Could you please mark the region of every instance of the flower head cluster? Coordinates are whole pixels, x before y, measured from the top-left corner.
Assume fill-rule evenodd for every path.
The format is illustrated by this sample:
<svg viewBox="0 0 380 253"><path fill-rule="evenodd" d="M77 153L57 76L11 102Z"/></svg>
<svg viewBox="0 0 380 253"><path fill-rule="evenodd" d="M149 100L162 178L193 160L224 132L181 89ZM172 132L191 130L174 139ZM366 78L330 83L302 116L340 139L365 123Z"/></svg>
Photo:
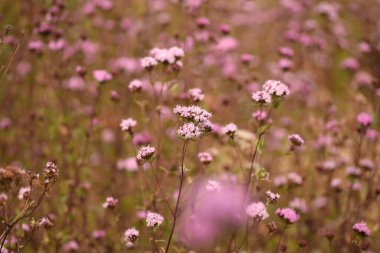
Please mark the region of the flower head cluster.
<svg viewBox="0 0 380 253"><path fill-rule="evenodd" d="M149 146L144 146L140 148L137 154L136 158L139 163L146 161L152 158L152 157L155 152L155 148L148 145Z"/></svg>
<svg viewBox="0 0 380 253"><path fill-rule="evenodd" d="M303 180L301 176L295 172L290 172L289 174L288 172L287 178L288 182L295 185L301 185L303 182Z"/></svg>
<svg viewBox="0 0 380 253"><path fill-rule="evenodd" d="M106 231L102 230L94 230L92 233L92 238L99 240L100 239L104 238L106 235Z"/></svg>
<svg viewBox="0 0 380 253"><path fill-rule="evenodd" d="M357 115L357 121L361 127L366 128L367 128L373 123L373 119L371 115L365 112L362 112Z"/></svg>
<svg viewBox="0 0 380 253"><path fill-rule="evenodd" d="M232 138L236 135L237 127L234 123L230 123L226 125L222 128L222 133L227 135L231 137Z"/></svg>
<svg viewBox="0 0 380 253"><path fill-rule="evenodd" d="M145 57L141 59L141 66L146 69L149 70L150 70L159 63L157 61L155 58L151 57Z"/></svg>
<svg viewBox="0 0 380 253"><path fill-rule="evenodd" d="M219 182L212 180L208 180L206 187L206 190L209 192L216 192L214 191L219 192L221 189L221 187Z"/></svg>
<svg viewBox="0 0 380 253"><path fill-rule="evenodd" d="M361 177L359 176L363 173L362 172L358 167L354 166L350 166L346 168L346 172L348 176L353 177Z"/></svg>
<svg viewBox="0 0 380 253"><path fill-rule="evenodd" d="M289 95L290 93L289 87L280 81L274 80L269 80L265 82L263 86L263 90L270 94L270 95L278 97L285 97Z"/></svg>
<svg viewBox="0 0 380 253"><path fill-rule="evenodd" d="M246 209L246 212L249 217L257 221L261 221L269 217L269 215L267 212L267 210L265 204L262 202L251 203Z"/></svg>
<svg viewBox="0 0 380 253"><path fill-rule="evenodd" d="M172 47L167 49L165 48L153 48L150 52L150 56L142 58L141 62L141 66L147 70L151 70L152 68L160 63L165 64L175 64L179 66L182 66L182 62L180 60L184 55L184 50L178 47Z"/></svg>
<svg viewBox="0 0 380 253"><path fill-rule="evenodd" d="M266 194L267 200L271 203L276 203L280 198L280 194L271 192L272 191L267 191Z"/></svg>
<svg viewBox="0 0 380 253"><path fill-rule="evenodd" d="M96 81L98 81L100 83L104 83L108 81L112 80L112 74L111 74L105 70L94 70L93 73L93 75Z"/></svg>
<svg viewBox="0 0 380 253"><path fill-rule="evenodd" d="M139 236L139 231L136 229L134 228L131 228L127 229L124 233L124 241L128 244L132 243L133 245L138 238Z"/></svg>
<svg viewBox="0 0 380 253"><path fill-rule="evenodd" d="M181 106L177 105L174 109L173 111L175 115L177 115L183 119L187 121L193 122L197 124L201 125L205 127L211 127L212 125L210 121L212 114L201 108L197 106L191 105L193 106Z"/></svg>
<svg viewBox="0 0 380 253"><path fill-rule="evenodd" d="M200 152L202 153L198 153L198 158L200 162L206 165L210 164L212 162L213 158L213 157L210 153L206 152Z"/></svg>
<svg viewBox="0 0 380 253"><path fill-rule="evenodd" d="M181 106L177 105L174 109L173 112L181 118L189 122L186 123L177 130L178 134L182 137L187 140L191 139L195 139L199 137L206 132L211 131L212 127L212 124L210 120L212 114L197 106Z"/></svg>
<svg viewBox="0 0 380 253"><path fill-rule="evenodd" d="M369 170L373 170L375 166L374 162L372 160L368 159L363 159L359 160L359 166L364 169Z"/></svg>
<svg viewBox="0 0 380 253"><path fill-rule="evenodd" d="M42 227L46 229L48 229L52 227L54 225L52 221L49 217L43 217L39 220L38 225L38 226Z"/></svg>
<svg viewBox="0 0 380 253"><path fill-rule="evenodd" d="M29 198L31 192L31 188L29 187L24 187L20 188L19 192L18 197L20 200L25 200Z"/></svg>
<svg viewBox="0 0 380 253"><path fill-rule="evenodd" d="M134 92L136 92L141 91L142 87L142 82L139 80L135 79L131 81L128 86L129 91Z"/></svg>
<svg viewBox="0 0 380 253"><path fill-rule="evenodd" d="M202 130L193 123L191 121L190 123L186 123L177 130L178 135L185 139L186 140L191 140L196 139L202 135Z"/></svg>
<svg viewBox="0 0 380 253"><path fill-rule="evenodd" d="M293 209L289 208L280 208L276 210L276 214L286 222L292 224L299 220L299 216Z"/></svg>
<svg viewBox="0 0 380 253"><path fill-rule="evenodd" d="M367 228L367 224L363 221L356 223L353 225L353 230L359 234L359 235L367 237L370 236L371 233L368 227Z"/></svg>
<svg viewBox="0 0 380 253"><path fill-rule="evenodd" d="M192 100L194 102L199 102L204 100L205 96L203 93L203 91L199 88L193 88L188 91L188 95Z"/></svg>
<svg viewBox="0 0 380 253"><path fill-rule="evenodd" d="M57 166L54 162L49 161L46 165L44 171L45 184L49 184L51 182L55 182L58 176L59 170Z"/></svg>
<svg viewBox="0 0 380 253"><path fill-rule="evenodd" d="M158 62L165 63L173 64L174 63L181 58L184 57L184 50L178 47L172 47L167 49L163 48L154 48L150 51L150 55L155 58Z"/></svg>
<svg viewBox="0 0 380 253"><path fill-rule="evenodd" d="M254 112L253 111L252 116L255 120L260 122L261 121L266 121L268 118L268 113L264 111L259 110Z"/></svg>
<svg viewBox="0 0 380 253"><path fill-rule="evenodd" d="M132 130L137 124L136 120L132 119L133 118L129 118L127 119L123 119L120 124L121 130L127 132L132 132Z"/></svg>
<svg viewBox="0 0 380 253"><path fill-rule="evenodd" d="M253 93L252 94L252 98L254 102L262 104L270 104L272 101L272 95L265 91L257 91Z"/></svg>
<svg viewBox="0 0 380 253"><path fill-rule="evenodd" d="M297 147L299 147L303 145L305 141L304 140L300 135L296 134L292 134L288 136L288 139L291 145L291 149L293 149Z"/></svg>
<svg viewBox="0 0 380 253"><path fill-rule="evenodd" d="M118 199L111 197L107 197L105 202L102 205L102 207L108 209L112 209L117 205L118 201Z"/></svg>
<svg viewBox="0 0 380 253"><path fill-rule="evenodd" d="M147 217L146 218L147 226L150 227L154 227L159 226L163 223L164 219L164 217L159 214L152 212L148 211Z"/></svg>
<svg viewBox="0 0 380 253"><path fill-rule="evenodd" d="M308 207L306 201L304 199L300 198L294 198L293 200L289 202L289 206L295 209L296 210L300 211L304 213L306 213L308 211Z"/></svg>

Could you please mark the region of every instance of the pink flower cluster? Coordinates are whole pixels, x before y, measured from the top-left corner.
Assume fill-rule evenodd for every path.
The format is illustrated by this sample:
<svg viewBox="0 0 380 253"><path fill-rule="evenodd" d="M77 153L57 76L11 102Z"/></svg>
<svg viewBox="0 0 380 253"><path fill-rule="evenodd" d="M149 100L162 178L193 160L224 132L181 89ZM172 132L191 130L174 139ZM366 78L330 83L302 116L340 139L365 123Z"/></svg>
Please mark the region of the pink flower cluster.
<svg viewBox="0 0 380 253"><path fill-rule="evenodd" d="M132 130L137 124L136 120L132 119L133 118L129 118L127 119L123 119L120 124L121 130L125 132L131 132Z"/></svg>
<svg viewBox="0 0 380 253"><path fill-rule="evenodd" d="M192 100L194 102L199 102L204 100L205 96L203 93L203 91L199 88L193 88L188 91L188 95Z"/></svg>
<svg viewBox="0 0 380 253"><path fill-rule="evenodd" d="M159 226L163 223L164 219L164 217L159 214L152 212L148 211L147 217L146 218L146 222L148 227L154 227Z"/></svg>
<svg viewBox="0 0 380 253"><path fill-rule="evenodd" d="M202 153L198 153L198 158L200 162L206 165L210 164L212 162L213 158L213 157L210 153L206 152L200 152Z"/></svg>
<svg viewBox="0 0 380 253"><path fill-rule="evenodd" d="M105 202L103 203L102 207L108 209L112 209L117 205L118 201L118 199L111 197L107 197Z"/></svg>
<svg viewBox="0 0 380 253"><path fill-rule="evenodd" d="M199 137L206 132L211 131L212 127L212 124L210 120L212 114L197 106L191 106L187 107L178 105L173 110L174 114L187 121L189 121L179 128L177 132L180 136L186 140L195 139Z"/></svg>
<svg viewBox="0 0 380 253"><path fill-rule="evenodd" d="M292 224L299 220L299 216L293 209L289 208L280 208L276 210L276 214L286 222Z"/></svg>
<svg viewBox="0 0 380 253"><path fill-rule="evenodd" d="M150 146L144 146L140 148L136 156L138 162L140 162L148 160L152 157L155 152L155 148Z"/></svg>
<svg viewBox="0 0 380 253"><path fill-rule="evenodd" d="M180 60L184 55L184 50L178 47L172 47L167 49L165 48L153 48L150 52L150 56L142 58L141 61L141 66L144 68L149 70L160 63L163 64L174 64L180 67L182 67L182 63Z"/></svg>
<svg viewBox="0 0 380 253"><path fill-rule="evenodd" d="M367 228L367 224L363 221L356 223L353 225L353 230L359 234L363 236L366 236L367 237L371 235L371 233L368 227Z"/></svg>
<svg viewBox="0 0 380 253"><path fill-rule="evenodd" d="M94 70L93 73L93 75L96 81L98 81L100 83L104 83L108 81L112 80L112 74L111 74L105 70Z"/></svg>
<svg viewBox="0 0 380 253"><path fill-rule="evenodd" d="M246 209L246 212L249 217L255 220L260 221L261 221L269 217L265 204L262 202L251 203Z"/></svg>
<svg viewBox="0 0 380 253"><path fill-rule="evenodd" d="M269 80L265 82L263 86L263 90L271 95L278 97L284 97L289 95L290 93L290 91L287 85L286 85L280 81L276 80Z"/></svg>
<svg viewBox="0 0 380 253"><path fill-rule="evenodd" d="M139 236L139 231L135 228L128 228L124 233L124 241L125 241L127 245L125 246L129 247L133 247L134 243L135 243Z"/></svg>

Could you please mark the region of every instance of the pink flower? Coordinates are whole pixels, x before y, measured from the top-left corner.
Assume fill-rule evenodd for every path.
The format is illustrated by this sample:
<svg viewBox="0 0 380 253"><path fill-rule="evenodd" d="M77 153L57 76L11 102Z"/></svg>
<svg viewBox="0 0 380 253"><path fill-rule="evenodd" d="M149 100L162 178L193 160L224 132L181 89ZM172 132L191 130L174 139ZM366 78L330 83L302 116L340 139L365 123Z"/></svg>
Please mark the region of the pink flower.
<svg viewBox="0 0 380 253"><path fill-rule="evenodd" d="M159 63L157 61L155 58L151 57L145 57L141 59L141 66L146 69L149 70L150 70Z"/></svg>
<svg viewBox="0 0 380 253"><path fill-rule="evenodd" d="M280 81L274 80L269 80L265 82L263 86L263 90L272 95L278 97L284 97L289 95L290 93L290 91L287 85L286 85Z"/></svg>
<svg viewBox="0 0 380 253"><path fill-rule="evenodd" d="M259 110L254 112L253 111L252 116L253 118L258 121L265 121L267 119L268 115L266 111Z"/></svg>
<svg viewBox="0 0 380 253"><path fill-rule="evenodd" d="M287 176L289 183L291 183L296 185L300 185L304 182L303 181L302 177L298 174L294 172L290 172L290 174L289 172Z"/></svg>
<svg viewBox="0 0 380 253"><path fill-rule="evenodd" d="M281 209L280 208L276 210L276 214L286 222L290 224L292 224L299 220L299 216L293 209L289 208L285 208Z"/></svg>
<svg viewBox="0 0 380 253"><path fill-rule="evenodd" d="M119 200L112 197L107 197L106 200L107 201L103 203L102 207L108 209L112 209L117 205L118 201Z"/></svg>
<svg viewBox="0 0 380 253"><path fill-rule="evenodd" d="M128 88L131 92L136 92L141 91L142 87L142 82L140 80L134 79L136 80L133 80L129 83Z"/></svg>
<svg viewBox="0 0 380 253"><path fill-rule="evenodd" d="M280 55L284 57L292 58L294 56L294 52L293 49L292 49L288 47L281 47L279 50Z"/></svg>
<svg viewBox="0 0 380 253"><path fill-rule="evenodd" d="M198 158L200 161L202 163L206 165L210 164L212 162L213 158L211 154L207 152L200 152L202 153L198 153Z"/></svg>
<svg viewBox="0 0 380 253"><path fill-rule="evenodd" d="M120 124L120 127L122 131L127 132L132 132L132 130L137 124L136 120L132 119L133 118L129 118L127 119L123 119Z"/></svg>
<svg viewBox="0 0 380 253"><path fill-rule="evenodd" d="M19 192L18 197L20 200L27 200L29 198L31 189L29 188L31 187L24 187L20 188Z"/></svg>
<svg viewBox="0 0 380 253"><path fill-rule="evenodd" d="M284 71L285 71L289 70L293 68L293 64L292 60L285 58L283 58L278 62L278 66Z"/></svg>
<svg viewBox="0 0 380 253"><path fill-rule="evenodd" d="M367 228L367 224L363 221L356 223L353 225L353 230L359 234L359 235L367 237L371 235L371 233L368 227Z"/></svg>
<svg viewBox="0 0 380 253"><path fill-rule="evenodd" d="M262 104L269 104L273 101L272 100L271 94L265 91L257 91L253 93L252 94L252 98L254 102Z"/></svg>
<svg viewBox="0 0 380 253"><path fill-rule="evenodd" d="M356 120L357 118L357 122L363 127L366 128L370 126L373 122L373 119L371 115L365 112L362 112L358 114Z"/></svg>
<svg viewBox="0 0 380 253"><path fill-rule="evenodd" d="M187 140L193 140L198 138L203 134L202 129L201 129L193 123L191 121L190 123L186 123L177 130L178 135L184 139Z"/></svg>
<svg viewBox="0 0 380 253"><path fill-rule="evenodd" d="M79 246L78 244L75 240L71 240L71 241L66 242L63 246L64 251L69 252L77 251L79 250Z"/></svg>
<svg viewBox="0 0 380 253"><path fill-rule="evenodd" d="M106 232L103 230L94 230L92 233L92 237L97 240L104 238L106 236Z"/></svg>
<svg viewBox="0 0 380 253"><path fill-rule="evenodd" d="M126 159L120 160L117 163L117 169L122 170L126 170L130 172L134 172L138 170L138 165L137 161L135 157L131 157Z"/></svg>
<svg viewBox="0 0 380 253"><path fill-rule="evenodd" d="M303 145L304 144L304 140L300 135L296 134L292 134L288 136L288 139L293 149L297 147L299 147Z"/></svg>
<svg viewBox="0 0 380 253"><path fill-rule="evenodd" d="M82 78L78 76L74 76L70 77L66 84L66 87L70 90L76 91L77 90L83 90L85 86L85 82L84 82L83 78Z"/></svg>
<svg viewBox="0 0 380 253"><path fill-rule="evenodd" d="M144 146L140 148L138 152L136 157L138 162L141 162L146 161L152 158L152 157L155 152L155 148L148 145L149 146Z"/></svg>
<svg viewBox="0 0 380 253"><path fill-rule="evenodd" d="M226 125L222 128L222 133L226 135L229 135L232 139L235 135L237 130L237 126L233 123L230 123Z"/></svg>
<svg viewBox="0 0 380 253"><path fill-rule="evenodd" d="M64 39L60 39L56 40L53 40L49 42L48 46L51 51L57 51L62 50L65 46L66 44Z"/></svg>
<svg viewBox="0 0 380 253"><path fill-rule="evenodd" d="M139 231L137 229L133 228L131 228L127 229L124 233L124 239L126 242L130 242L134 243L137 239L139 236Z"/></svg>
<svg viewBox="0 0 380 253"><path fill-rule="evenodd" d="M198 88L194 88L189 90L188 95L192 100L194 102L199 102L204 100L205 96L206 95L204 95L202 90Z"/></svg>
<svg viewBox="0 0 380 253"><path fill-rule="evenodd" d="M93 75L96 80L100 83L104 83L108 81L112 80L112 75L108 72L105 70L95 70L94 72L93 70Z"/></svg>
<svg viewBox="0 0 380 253"><path fill-rule="evenodd" d="M274 193L270 191L267 191L266 194L267 200L271 203L276 203L280 198L280 194Z"/></svg>
<svg viewBox="0 0 380 253"><path fill-rule="evenodd" d="M261 221L269 217L269 215L267 212L267 210L265 204L262 202L257 202L249 205L246 209L246 214L251 218L258 221Z"/></svg>
<svg viewBox="0 0 380 253"><path fill-rule="evenodd" d="M304 213L306 213L308 210L308 208L305 200L301 198L294 198L291 202L290 200L289 206L295 209Z"/></svg>
<svg viewBox="0 0 380 253"><path fill-rule="evenodd" d="M341 66L343 69L351 71L355 71L359 69L359 63L355 58L349 57L342 61Z"/></svg>
<svg viewBox="0 0 380 253"><path fill-rule="evenodd" d="M148 211L147 217L146 218L146 222L148 227L154 227L159 226L163 223L164 219L164 217L159 214L152 212Z"/></svg>
<svg viewBox="0 0 380 253"><path fill-rule="evenodd" d="M251 63L252 62L254 58L253 55L249 54L244 54L240 56L240 59L242 63L247 64Z"/></svg>

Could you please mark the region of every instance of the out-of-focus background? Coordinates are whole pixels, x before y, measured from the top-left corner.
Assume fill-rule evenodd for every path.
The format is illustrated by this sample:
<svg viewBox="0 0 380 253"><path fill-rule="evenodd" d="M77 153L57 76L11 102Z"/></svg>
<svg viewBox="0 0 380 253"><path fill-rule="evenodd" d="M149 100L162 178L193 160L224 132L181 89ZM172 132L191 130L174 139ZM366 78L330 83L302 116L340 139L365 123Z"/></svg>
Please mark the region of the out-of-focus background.
<svg viewBox="0 0 380 253"><path fill-rule="evenodd" d="M0 225L0 235L7 231L7 226L28 204L20 195L20 188L32 186L31 199L37 200L44 188L40 183L47 160L55 162L59 169L59 176L33 214L18 222L7 235L2 252L155 252L152 241L156 239L159 250L166 246L173 221L167 204L157 187L153 171L157 175L169 204L174 208L178 194L183 139L178 138L176 130L182 124L172 112L175 106L196 104L212 113L213 132L189 144L185 159L184 189L193 189L194 182L212 180L245 184L245 176L262 126L270 126L255 163L256 173L250 196L252 201L265 200L266 190L280 193L281 198L275 205L268 206L269 217L248 233L248 243L244 241L244 233L233 236L235 229L228 227L213 239L201 245L193 245L176 232L169 252L272 252L280 249L295 252L380 252L380 244L375 238L379 237L379 177L380 47L380 2L376 0L355 1L279 0L128 0L1 0L0 6L0 169ZM268 114L268 108L254 103L251 97L266 81L279 80L289 86L290 95ZM154 48L169 48L175 46L185 50L181 61L169 67L166 63L151 70L144 69L140 62ZM278 208L291 206L300 216L300 220L285 231L274 211ZM137 165L135 158L139 146L148 144L155 146L157 155L151 164ZM154 211L164 216L165 222L153 232L145 224L146 211ZM289 152L289 134L300 134L306 143L294 152ZM125 230L135 226L141 233L132 246L123 239ZM231 141L220 129L229 123L235 123L238 129L237 137ZM357 235L353 229L354 223L365 221L371 232L369 237ZM137 121L132 133L120 129L120 122L128 117ZM208 152L213 158L210 165L199 159L199 152ZM114 208L104 208L107 196L119 200ZM45 216L52 224L48 229L35 225ZM32 183L25 170L41 174ZM104 70L113 77L104 81L106 74L94 75L95 70ZM270 232L266 226L274 220L279 229ZM184 214L186 196L178 208ZM136 91L130 83L135 80L140 90ZM326 237L328 232L334 233L334 238ZM258 173L269 175L263 178Z"/></svg>

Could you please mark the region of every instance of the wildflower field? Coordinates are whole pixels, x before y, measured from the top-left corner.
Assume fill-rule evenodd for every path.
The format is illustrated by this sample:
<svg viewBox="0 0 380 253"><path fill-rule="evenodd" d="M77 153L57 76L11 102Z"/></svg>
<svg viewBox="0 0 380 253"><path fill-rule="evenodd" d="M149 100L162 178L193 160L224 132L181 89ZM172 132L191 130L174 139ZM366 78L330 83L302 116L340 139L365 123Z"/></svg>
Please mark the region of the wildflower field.
<svg viewBox="0 0 380 253"><path fill-rule="evenodd" d="M188 253L337 253L380 253L380 0L32 0L0 0L0 253L39 252L117 253L121 252Z"/></svg>

